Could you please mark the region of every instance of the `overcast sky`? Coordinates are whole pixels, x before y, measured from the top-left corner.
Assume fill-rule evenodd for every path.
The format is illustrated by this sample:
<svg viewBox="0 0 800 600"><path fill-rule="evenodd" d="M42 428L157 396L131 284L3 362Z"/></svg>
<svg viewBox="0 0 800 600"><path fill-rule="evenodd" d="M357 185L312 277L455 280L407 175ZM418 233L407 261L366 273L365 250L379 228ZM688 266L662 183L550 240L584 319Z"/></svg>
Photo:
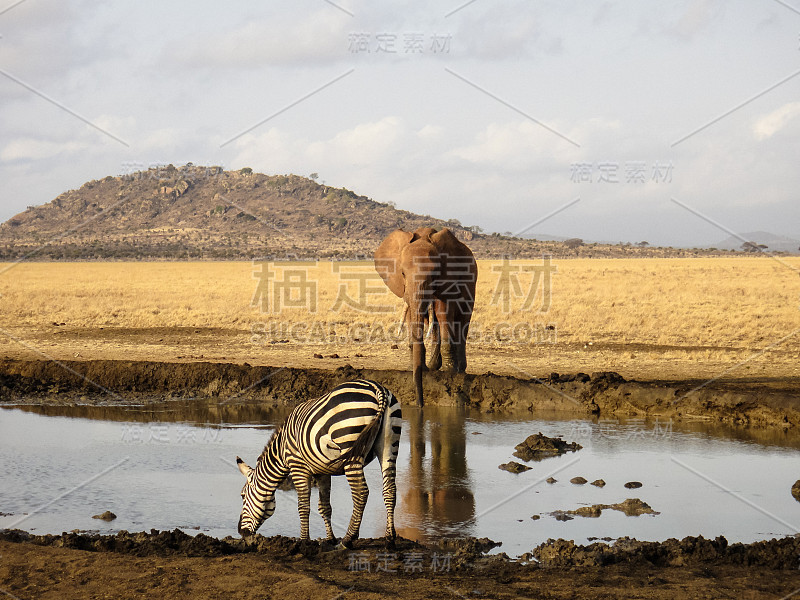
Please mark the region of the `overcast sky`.
<svg viewBox="0 0 800 600"><path fill-rule="evenodd" d="M0 7L0 218L3 222L29 205L41 204L87 181L159 164L216 164L232 170L247 166L264 173L319 174L320 180L417 212L498 231L554 234L598 240L680 245L710 244L736 232L763 230L800 238L800 0L644 2L497 1L493 0L371 3L358 0L226 3L206 2L3 0Z"/></svg>

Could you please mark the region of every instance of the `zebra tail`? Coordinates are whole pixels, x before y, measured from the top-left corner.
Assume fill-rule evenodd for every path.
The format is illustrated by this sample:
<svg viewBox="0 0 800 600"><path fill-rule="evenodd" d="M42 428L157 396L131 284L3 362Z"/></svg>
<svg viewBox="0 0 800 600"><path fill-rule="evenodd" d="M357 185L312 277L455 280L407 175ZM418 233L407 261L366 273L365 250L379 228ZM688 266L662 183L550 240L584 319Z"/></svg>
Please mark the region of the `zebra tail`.
<svg viewBox="0 0 800 600"><path fill-rule="evenodd" d="M389 403L389 393L382 386L378 388L380 396L378 411L372 422L364 429L351 447L342 457L343 463L345 464L365 459L374 444L380 428L384 414Z"/></svg>

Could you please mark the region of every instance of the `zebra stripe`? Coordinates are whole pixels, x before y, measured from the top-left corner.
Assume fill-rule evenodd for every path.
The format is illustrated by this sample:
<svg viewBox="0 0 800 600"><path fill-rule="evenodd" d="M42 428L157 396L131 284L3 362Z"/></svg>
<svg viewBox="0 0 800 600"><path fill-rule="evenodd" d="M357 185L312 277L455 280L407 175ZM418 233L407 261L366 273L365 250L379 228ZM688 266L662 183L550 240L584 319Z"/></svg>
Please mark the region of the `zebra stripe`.
<svg viewBox="0 0 800 600"><path fill-rule="evenodd" d="M319 484L319 511L325 523L328 540L335 540L331 525L330 476L345 475L350 486L353 500L353 511L347 532L341 543L348 548L358 538L361 521L369 492L362 468L377 457L383 476L383 497L387 512L386 535L391 542L395 539L394 512L396 501L396 465L402 422L401 406L393 393L374 381L357 380L342 384L321 398L308 401L297 406L270 438L253 469L237 457L237 464L248 480L241 492L243 503L238 528L241 535L253 534L275 511L275 491L287 476L291 477L298 495L298 510L301 522L301 539L309 539L310 488L312 476Z"/></svg>

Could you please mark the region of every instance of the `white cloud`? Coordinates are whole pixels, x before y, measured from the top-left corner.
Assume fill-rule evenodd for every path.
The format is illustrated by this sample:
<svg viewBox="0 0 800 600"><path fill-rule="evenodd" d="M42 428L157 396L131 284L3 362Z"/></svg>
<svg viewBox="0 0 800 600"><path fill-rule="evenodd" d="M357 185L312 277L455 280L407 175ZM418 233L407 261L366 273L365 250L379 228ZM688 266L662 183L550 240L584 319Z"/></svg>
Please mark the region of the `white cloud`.
<svg viewBox="0 0 800 600"><path fill-rule="evenodd" d="M570 163L582 159L586 150L576 148L561 136L574 140L579 140L582 146L588 145L594 153L598 151L598 140L609 141L622 125L618 120L596 117L574 126L568 126L559 122L544 124L561 135L546 130L543 126L528 120L490 124L480 131L469 144L451 150L450 155L473 164L493 169L508 170L542 169L543 167L556 165L560 168L568 168ZM598 160L606 160L609 156L593 156Z"/></svg>
<svg viewBox="0 0 800 600"><path fill-rule="evenodd" d="M368 166L384 162L397 154L409 134L409 130L401 120L393 115L375 122L360 124L353 128L339 132L333 139L327 141L315 142L309 145L307 153L310 158L320 160L329 157L337 157L340 162L357 166Z"/></svg>
<svg viewBox="0 0 800 600"><path fill-rule="evenodd" d="M248 134L237 139L236 146L240 151L233 161L235 165L246 165L272 173L288 170L303 172L309 168L318 171L348 169L354 167L381 170L394 163L398 162L411 146L416 134L397 116L388 116L377 121L362 123L340 131L325 139L312 139L296 136L277 128L271 128L260 134Z"/></svg>
<svg viewBox="0 0 800 600"><path fill-rule="evenodd" d="M670 31L680 37L688 39L692 38L698 33L709 27L713 22L719 18L724 8L724 4L719 0L691 0L679 18L671 26Z"/></svg>
<svg viewBox="0 0 800 600"><path fill-rule="evenodd" d="M763 140L771 137L783 130L796 118L800 115L800 102L791 102L784 105L772 112L757 119L753 125L752 129L754 137L758 140Z"/></svg>
<svg viewBox="0 0 800 600"><path fill-rule="evenodd" d="M347 58L349 16L334 14L329 10L322 9L310 14L274 14L247 22L219 33L211 33L207 36L176 39L167 45L164 53L171 61L176 59L182 64L197 67L238 67L255 68L271 65L307 65L335 62Z"/></svg>
<svg viewBox="0 0 800 600"><path fill-rule="evenodd" d="M0 151L0 160L5 161L32 160L38 160L53 157L62 154L72 154L85 149L85 145L77 142L58 142L50 140L37 139L33 138L18 138L7 143Z"/></svg>
<svg viewBox="0 0 800 600"><path fill-rule="evenodd" d="M530 3L517 3L506 4L491 3L483 7L478 6L466 8L458 14L458 21L452 34L455 56L496 60L527 58L559 54L563 49L563 34L557 27L549 26L554 12L531 7ZM557 11L556 19L561 11Z"/></svg>
<svg viewBox="0 0 800 600"><path fill-rule="evenodd" d="M421 140L432 141L441 139L445 131L443 127L431 125L429 124L420 129L416 133L417 137Z"/></svg>

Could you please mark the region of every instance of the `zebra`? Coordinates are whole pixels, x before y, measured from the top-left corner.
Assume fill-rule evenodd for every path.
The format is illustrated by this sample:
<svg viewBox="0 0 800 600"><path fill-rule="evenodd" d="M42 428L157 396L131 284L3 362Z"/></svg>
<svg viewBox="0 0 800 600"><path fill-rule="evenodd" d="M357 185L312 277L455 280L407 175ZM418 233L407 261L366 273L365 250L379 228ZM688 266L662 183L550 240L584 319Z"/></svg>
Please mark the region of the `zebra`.
<svg viewBox="0 0 800 600"><path fill-rule="evenodd" d="M242 490L242 508L237 529L243 537L251 535L275 512L275 491L288 475L297 491L302 540L309 540L310 487L312 475L316 478L319 488L319 511L324 521L328 541L336 541L331 525L330 483L332 475L345 475L351 488L353 511L347 532L340 542L339 548L352 548L352 542L358 538L361 521L369 492L362 468L377 456L383 474L383 496L387 514L385 541L392 547L396 534L394 524L394 510L396 502L396 463L401 432L401 406L394 394L374 381L360 379L341 384L321 398L309 400L295 407L282 425L274 431L253 469L237 456L237 465L248 480Z"/></svg>

